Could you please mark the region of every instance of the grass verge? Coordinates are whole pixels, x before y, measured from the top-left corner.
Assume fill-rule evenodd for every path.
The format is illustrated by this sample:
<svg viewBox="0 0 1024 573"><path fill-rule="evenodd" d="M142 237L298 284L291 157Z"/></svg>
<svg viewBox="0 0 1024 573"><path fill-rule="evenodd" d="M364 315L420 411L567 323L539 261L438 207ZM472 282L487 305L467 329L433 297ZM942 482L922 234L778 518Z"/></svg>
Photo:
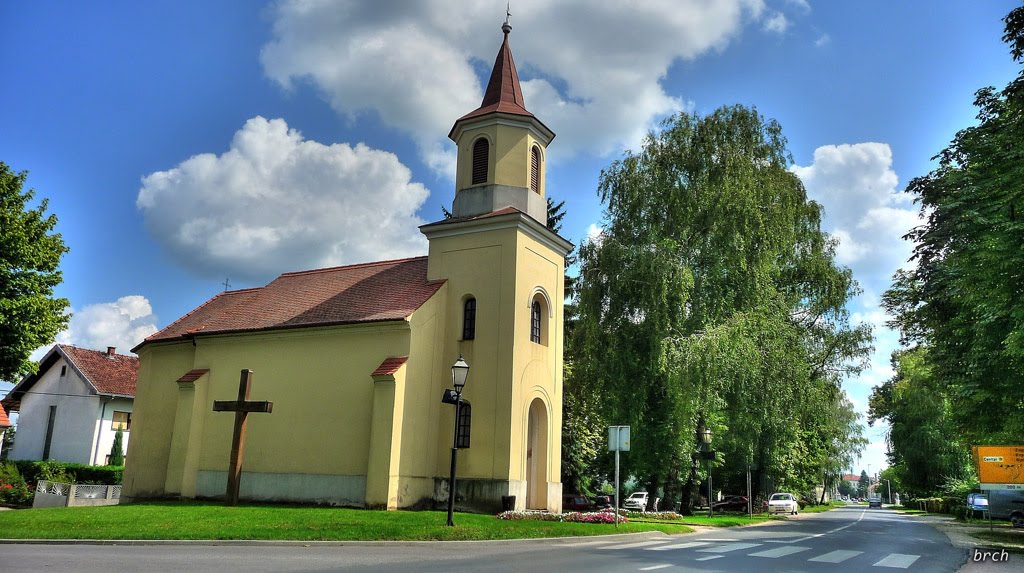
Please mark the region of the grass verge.
<svg viewBox="0 0 1024 573"><path fill-rule="evenodd" d="M259 505L228 507L212 503L154 502L112 506L38 509L0 512L0 538L17 539L61 539L142 540L165 539L198 540L290 540L313 541L398 540L481 540L584 536L656 531L674 534L692 532L690 528L675 522L632 522L618 525L550 522L538 521L502 521L490 515L455 514L455 527L445 527L446 513L432 511L414 512L406 511L388 512L356 509Z"/></svg>
<svg viewBox="0 0 1024 573"><path fill-rule="evenodd" d="M1016 553L1024 553L1024 533L1015 531L971 531L968 535L984 542L985 547L992 547L1009 551Z"/></svg>

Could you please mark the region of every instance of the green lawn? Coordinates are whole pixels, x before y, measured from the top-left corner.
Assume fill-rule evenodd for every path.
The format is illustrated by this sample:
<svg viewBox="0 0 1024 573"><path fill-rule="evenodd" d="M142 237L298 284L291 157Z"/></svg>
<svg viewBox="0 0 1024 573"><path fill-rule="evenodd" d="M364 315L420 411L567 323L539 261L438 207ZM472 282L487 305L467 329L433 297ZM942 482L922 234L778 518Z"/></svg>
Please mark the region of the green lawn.
<svg viewBox="0 0 1024 573"><path fill-rule="evenodd" d="M618 525L549 522L535 521L501 521L493 516L457 513L454 518L455 527L445 527L446 513L432 511L414 512L408 511L390 512L353 509L261 505L228 507L212 503L167 502L163 503L143 503L113 506L37 509L0 512L0 538L21 539L189 539L214 540L477 540L599 535L651 531L660 531L671 534L686 533L693 530L677 523L659 522L632 522Z"/></svg>

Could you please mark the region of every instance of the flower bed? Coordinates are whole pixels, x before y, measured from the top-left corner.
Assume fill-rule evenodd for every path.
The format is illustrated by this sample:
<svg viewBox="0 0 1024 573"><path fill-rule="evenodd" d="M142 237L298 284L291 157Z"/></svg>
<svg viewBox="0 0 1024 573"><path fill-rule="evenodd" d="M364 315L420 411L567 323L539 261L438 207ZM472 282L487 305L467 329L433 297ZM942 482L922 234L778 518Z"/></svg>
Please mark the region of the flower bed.
<svg viewBox="0 0 1024 573"><path fill-rule="evenodd" d="M498 514L497 518L500 520L524 520L547 521L582 523L598 523L611 524L615 522L615 516L611 511L591 512L578 512L554 513L543 511L509 511ZM629 522L625 516L621 516L618 521L621 523Z"/></svg>
<svg viewBox="0 0 1024 573"><path fill-rule="evenodd" d="M631 511L627 513L628 518L639 519L666 520L682 520L683 516L678 513L670 511L656 512L633 512Z"/></svg>

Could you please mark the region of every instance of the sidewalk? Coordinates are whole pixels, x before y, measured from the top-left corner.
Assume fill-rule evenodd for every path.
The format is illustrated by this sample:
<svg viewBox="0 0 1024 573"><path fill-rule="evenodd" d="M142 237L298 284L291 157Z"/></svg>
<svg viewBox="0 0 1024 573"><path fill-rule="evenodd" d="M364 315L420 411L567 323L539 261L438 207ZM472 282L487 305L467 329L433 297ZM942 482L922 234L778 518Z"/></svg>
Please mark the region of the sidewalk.
<svg viewBox="0 0 1024 573"><path fill-rule="evenodd" d="M931 525L946 534L953 545L968 551L968 561L959 569L957 573L1017 573L1024 569L1024 551L1017 549L1003 554L1001 549L993 549L994 545L989 541L973 537L971 533L977 531L989 531L988 526L983 524L970 524L956 521L954 517L930 515L913 516L917 520ZM1006 558L1005 562L989 560L982 562L972 561L975 549L996 553L996 559Z"/></svg>

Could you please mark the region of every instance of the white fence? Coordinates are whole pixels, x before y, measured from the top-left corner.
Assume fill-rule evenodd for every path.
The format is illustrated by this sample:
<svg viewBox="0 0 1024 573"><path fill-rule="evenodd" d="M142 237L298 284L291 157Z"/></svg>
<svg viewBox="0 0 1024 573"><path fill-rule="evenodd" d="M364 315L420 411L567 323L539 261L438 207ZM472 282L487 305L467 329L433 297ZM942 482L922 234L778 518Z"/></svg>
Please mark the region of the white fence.
<svg viewBox="0 0 1024 573"><path fill-rule="evenodd" d="M114 505L119 503L122 485L95 485L73 484L40 480L37 484L32 508L79 506L91 506Z"/></svg>

